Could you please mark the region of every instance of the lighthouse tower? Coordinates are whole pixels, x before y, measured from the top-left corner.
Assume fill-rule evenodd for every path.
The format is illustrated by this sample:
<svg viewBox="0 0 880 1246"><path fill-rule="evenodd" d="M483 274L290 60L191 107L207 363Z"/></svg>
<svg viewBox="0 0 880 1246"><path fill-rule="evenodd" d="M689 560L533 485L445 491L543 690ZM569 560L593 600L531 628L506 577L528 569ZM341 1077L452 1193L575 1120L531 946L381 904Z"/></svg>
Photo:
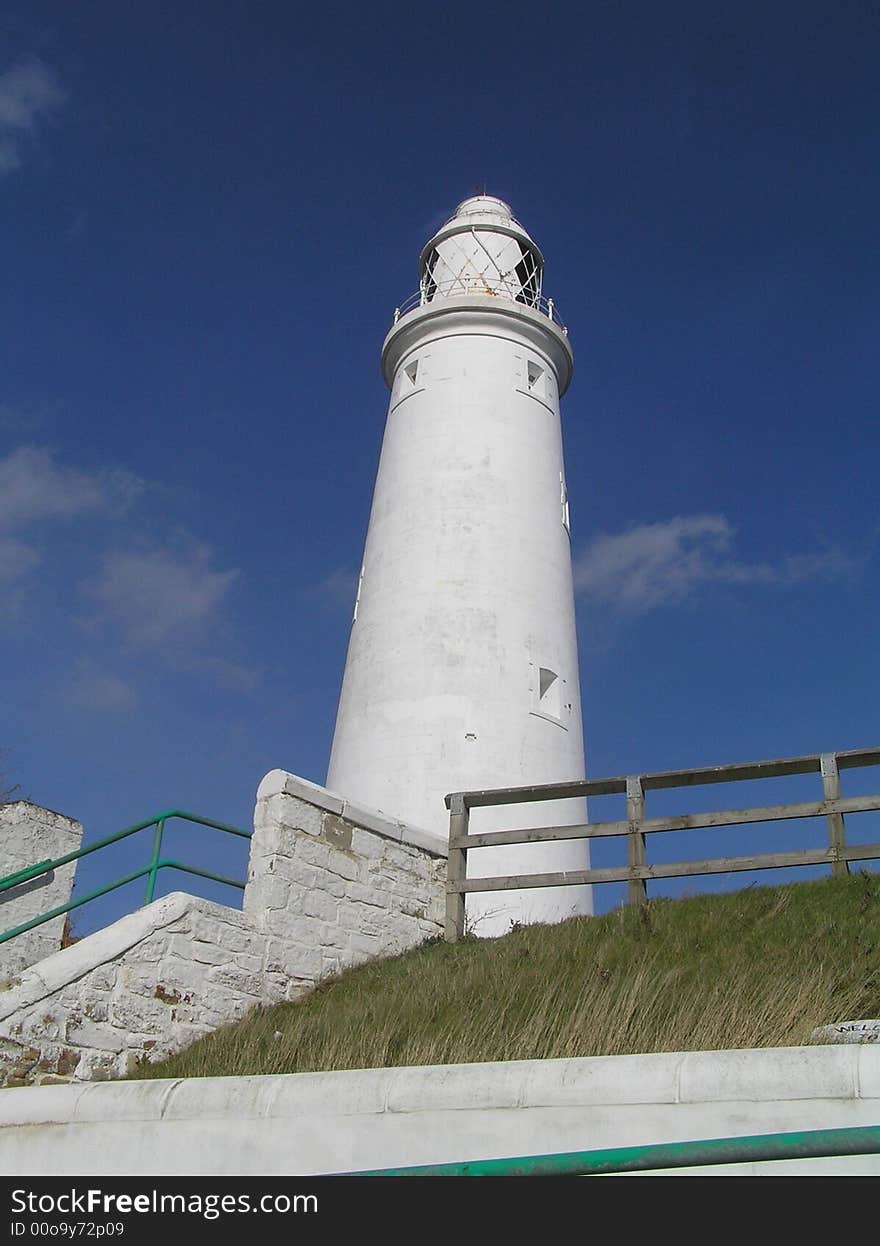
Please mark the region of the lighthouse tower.
<svg viewBox="0 0 880 1246"><path fill-rule="evenodd" d="M506 203L484 194L466 200L421 252L419 293L396 312L382 349L382 372L391 392L326 786L407 822L446 834L449 821L444 799L449 792L577 780L585 775L566 487L558 403L572 375L572 354L566 331L542 293L543 256ZM479 935L504 934L513 922L552 921L591 910L591 888L580 886L469 894L468 922ZM586 840L477 849L469 852L468 877L589 868ZM584 822L584 801L564 800L473 810L471 831Z"/></svg>

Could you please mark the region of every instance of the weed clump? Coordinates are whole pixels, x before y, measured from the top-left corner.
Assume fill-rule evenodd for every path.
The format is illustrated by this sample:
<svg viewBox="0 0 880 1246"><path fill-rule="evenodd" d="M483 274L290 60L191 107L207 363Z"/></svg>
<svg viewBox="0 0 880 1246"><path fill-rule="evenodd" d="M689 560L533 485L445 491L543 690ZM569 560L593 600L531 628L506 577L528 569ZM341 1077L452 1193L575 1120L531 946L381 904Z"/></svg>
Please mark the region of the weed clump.
<svg viewBox="0 0 880 1246"><path fill-rule="evenodd" d="M577 917L556 925L519 926L500 939L468 938L455 945L432 939L407 953L340 973L298 1002L259 1009L159 1064L139 1065L132 1077L244 1075L411 1065L795 1045L804 1043L818 1024L880 1014L880 877L864 873L852 877L671 900L659 899L597 917Z"/></svg>

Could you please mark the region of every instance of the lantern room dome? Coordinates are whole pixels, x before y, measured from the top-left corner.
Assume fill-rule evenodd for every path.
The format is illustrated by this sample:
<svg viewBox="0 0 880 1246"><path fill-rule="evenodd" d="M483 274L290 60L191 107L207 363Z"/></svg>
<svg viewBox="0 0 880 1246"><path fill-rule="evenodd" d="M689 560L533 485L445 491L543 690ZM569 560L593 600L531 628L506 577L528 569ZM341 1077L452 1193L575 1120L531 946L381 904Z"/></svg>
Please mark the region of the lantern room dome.
<svg viewBox="0 0 880 1246"><path fill-rule="evenodd" d="M498 197L478 194L459 203L455 213L426 244L420 257L420 288L425 302L471 294L500 295L536 308L540 305L544 261L541 252L522 225L516 220L509 205Z"/></svg>

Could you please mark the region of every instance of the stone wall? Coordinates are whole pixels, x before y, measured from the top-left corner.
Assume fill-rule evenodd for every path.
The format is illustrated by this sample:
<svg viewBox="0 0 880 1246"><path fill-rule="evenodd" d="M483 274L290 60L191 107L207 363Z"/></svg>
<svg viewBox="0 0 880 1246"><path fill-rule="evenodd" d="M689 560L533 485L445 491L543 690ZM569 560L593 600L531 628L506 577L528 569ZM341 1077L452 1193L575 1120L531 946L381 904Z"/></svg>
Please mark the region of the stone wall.
<svg viewBox="0 0 880 1246"><path fill-rule="evenodd" d="M123 1075L140 1059L157 1060L261 1005L300 999L319 979L373 957L394 954L442 932L446 847L438 837L395 823L378 812L354 807L337 796L282 771L272 771L259 787L244 912L181 893L172 893L24 970L0 994L0 1083L11 1086L69 1080L92 1081Z"/></svg>
<svg viewBox="0 0 880 1246"><path fill-rule="evenodd" d="M4 876L46 860L52 860L79 849L84 829L78 821L25 801L17 801L0 806L0 876ZM6 931L67 902L70 898L76 866L73 862L54 871L0 893L0 932ZM63 915L0 945L0 981L8 979L19 971L58 950L61 946L65 919Z"/></svg>
<svg viewBox="0 0 880 1246"><path fill-rule="evenodd" d="M172 893L23 971L17 984L0 996L0 1059L6 1065L5 1085L62 1080L98 1080L126 1073L138 1058L159 1058L228 1021L234 1020L265 999L286 997L267 980L258 942L241 912L181 893Z"/></svg>
<svg viewBox="0 0 880 1246"><path fill-rule="evenodd" d="M282 770L269 772L258 789L248 883L243 908L257 929L298 946L315 976L325 975L372 957L395 954L443 931L445 901L446 842L437 835L396 822L381 813L361 807Z"/></svg>

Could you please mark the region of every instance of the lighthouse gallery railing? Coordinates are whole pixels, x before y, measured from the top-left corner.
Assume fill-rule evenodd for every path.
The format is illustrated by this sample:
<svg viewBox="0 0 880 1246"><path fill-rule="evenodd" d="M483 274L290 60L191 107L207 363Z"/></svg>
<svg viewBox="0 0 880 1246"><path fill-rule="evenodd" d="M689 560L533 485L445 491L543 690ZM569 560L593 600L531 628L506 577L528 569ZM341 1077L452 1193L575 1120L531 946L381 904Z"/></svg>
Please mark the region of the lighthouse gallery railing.
<svg viewBox="0 0 880 1246"><path fill-rule="evenodd" d="M880 810L880 795L841 798L840 770L880 764L880 749L873 748L729 765L525 787L452 793L445 798L450 817L445 938L454 943L465 934L465 898L468 893L528 888L627 882L627 904L644 902L648 880L810 865L830 865L833 876L847 875L849 862L880 858L880 844L846 845L844 814ZM646 836L653 833L714 828L820 816L827 817L829 846L824 848L653 864L646 860ZM627 836L627 866L499 877L467 878L467 852L481 847L615 836ZM644 817L646 791L805 774L818 773L822 779L824 800L649 818ZM626 820L496 831L469 834L470 809L539 801L626 794L627 814Z"/></svg>
<svg viewBox="0 0 880 1246"><path fill-rule="evenodd" d="M439 284L430 296L425 288L421 288L406 299L394 309L393 324L397 324L401 317L417 308L435 304L441 308L445 299L474 295L486 296L520 304L544 315L567 336L569 331L559 315L553 298L523 293L518 297L475 278L461 278L457 280Z"/></svg>

